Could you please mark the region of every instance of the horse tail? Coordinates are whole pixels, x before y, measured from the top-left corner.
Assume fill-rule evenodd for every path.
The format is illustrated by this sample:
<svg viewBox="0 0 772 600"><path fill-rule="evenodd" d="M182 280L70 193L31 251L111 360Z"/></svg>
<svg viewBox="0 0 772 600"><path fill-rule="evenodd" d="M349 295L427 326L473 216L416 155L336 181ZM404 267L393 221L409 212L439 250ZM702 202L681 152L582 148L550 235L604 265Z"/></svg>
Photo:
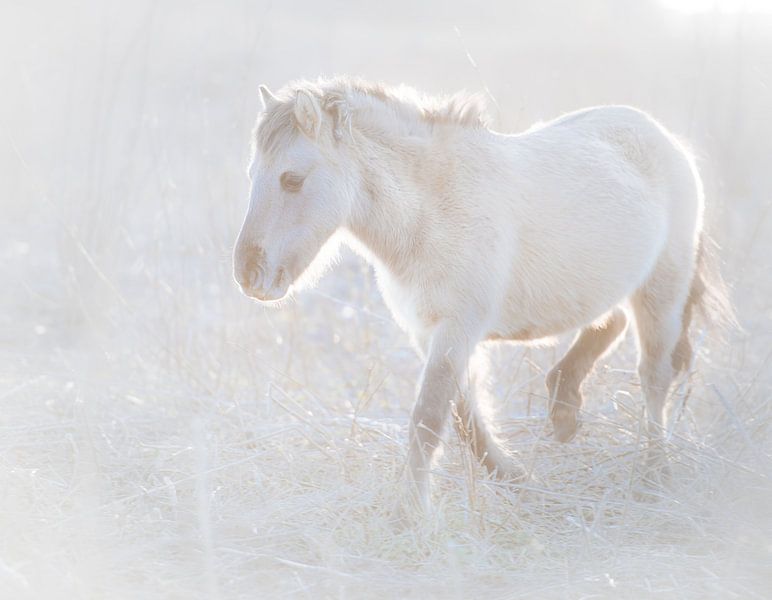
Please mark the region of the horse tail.
<svg viewBox="0 0 772 600"><path fill-rule="evenodd" d="M681 334L672 356L672 366L676 372L688 371L691 367L693 352L688 334L690 324L695 312L698 312L705 322L715 327L723 334L732 329L740 329L736 315L729 296L728 288L721 275L717 253L718 245L703 230L699 236L696 252L696 264L687 300L683 310Z"/></svg>

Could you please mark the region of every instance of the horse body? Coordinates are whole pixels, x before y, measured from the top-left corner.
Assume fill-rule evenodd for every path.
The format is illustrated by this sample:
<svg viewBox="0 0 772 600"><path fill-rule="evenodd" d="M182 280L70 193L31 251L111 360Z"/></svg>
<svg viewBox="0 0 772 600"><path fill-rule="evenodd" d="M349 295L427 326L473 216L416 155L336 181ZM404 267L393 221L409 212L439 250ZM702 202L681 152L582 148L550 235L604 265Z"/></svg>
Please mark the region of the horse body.
<svg viewBox="0 0 772 600"><path fill-rule="evenodd" d="M516 136L490 132L469 102L452 99L444 103L416 100L414 95L346 81L291 86L279 99L264 90L265 115L258 128L251 206L235 249L236 276L246 293L265 300L263 291L252 292L259 271L263 288L286 292L290 280L298 282L320 249L336 230L346 230L353 246L375 264L378 281L387 305L426 361L411 424L409 458L411 477L422 503L428 504L428 469L453 403L457 404L478 458L494 473L516 479L519 471L485 418L475 396L474 352L485 340L541 341L574 329L581 330L568 352L547 376L556 436L565 441L574 435L582 380L625 329L628 311L619 307L628 302L637 322L641 374L652 435L663 431L665 395L676 370L688 363L691 351L687 336L692 304L698 303L705 284L698 267L703 204L700 181L690 156L671 135L644 113L627 107L600 107L577 112ZM276 188L276 180L300 179L306 205L292 204L299 191Z"/></svg>
<svg viewBox="0 0 772 600"><path fill-rule="evenodd" d="M516 232L516 244L508 261L511 265L511 275L502 316L496 331L502 338L513 332L531 332L532 337L552 336L593 322L629 296L648 278L668 241L670 201L690 203L692 215L688 243L691 250L695 230L698 224L699 200L695 189L685 198L674 198L663 175L650 165L645 168L625 155L619 145L609 142L607 128L629 139L629 145L643 146L643 136L654 137L660 148L640 148L641 154L650 155L665 145L654 123L637 111L616 107L605 107L582 112L511 140L518 145L519 167L513 168L514 209L504 223Z"/></svg>
<svg viewBox="0 0 772 600"><path fill-rule="evenodd" d="M420 197L421 213L409 220L415 227L405 238L421 243L405 252L410 258L396 270L390 257L397 245L382 252L385 259L376 262L379 282L388 306L409 334L429 332L439 319L457 318L476 307L485 319L483 338L528 341L551 337L591 323L631 295L648 278L668 241L671 201L681 202L691 221L678 244L687 245L685 255L688 259L700 218L701 202L696 185L677 196L681 182L672 182L648 157L655 151L679 151L652 120L639 111L624 107L603 107L577 113L523 135L510 136L474 131L443 142L434 152L436 164L421 164L427 172L442 173L442 186L405 174L396 198L380 189L376 201L398 210L406 194L405 181L420 181L406 193ZM366 230L378 217L376 209L364 218ZM367 246L368 234L360 234L359 239ZM645 148L643 138L659 148Z"/></svg>

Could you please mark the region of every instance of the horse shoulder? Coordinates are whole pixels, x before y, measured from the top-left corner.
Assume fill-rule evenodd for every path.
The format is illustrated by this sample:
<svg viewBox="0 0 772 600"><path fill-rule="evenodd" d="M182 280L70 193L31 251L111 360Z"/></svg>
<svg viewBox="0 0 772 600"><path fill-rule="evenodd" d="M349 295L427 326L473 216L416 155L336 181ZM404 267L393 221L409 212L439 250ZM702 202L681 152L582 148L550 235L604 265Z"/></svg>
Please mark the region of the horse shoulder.
<svg viewBox="0 0 772 600"><path fill-rule="evenodd" d="M495 252L489 254L484 251L490 247L480 235L469 238L449 228L438 227L436 222L422 248L398 275L383 266L378 273L379 286L387 305L398 323L411 337L418 346L422 345L421 340L426 340L434 328L443 321L452 320L464 329L477 330L490 316L495 307L497 300L505 291L495 289L495 281L504 281L507 266Z"/></svg>

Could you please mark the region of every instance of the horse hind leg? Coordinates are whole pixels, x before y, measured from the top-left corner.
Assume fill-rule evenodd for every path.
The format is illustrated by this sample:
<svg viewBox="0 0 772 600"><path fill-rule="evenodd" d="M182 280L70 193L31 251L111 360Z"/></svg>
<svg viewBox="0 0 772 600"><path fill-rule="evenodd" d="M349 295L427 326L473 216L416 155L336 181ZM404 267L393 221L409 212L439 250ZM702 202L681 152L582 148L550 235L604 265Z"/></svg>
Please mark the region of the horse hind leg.
<svg viewBox="0 0 772 600"><path fill-rule="evenodd" d="M681 332L672 355L671 363L675 373L682 373L688 371L691 367L693 355L693 349L690 342L689 335L689 329L693 314L694 306L698 304L704 287L704 283L699 276L695 276L695 278L690 289L687 301L683 309L681 320Z"/></svg>
<svg viewBox="0 0 772 600"><path fill-rule="evenodd" d="M570 348L557 364L547 373L546 382L550 400L550 416L553 423L556 439L565 443L574 437L577 426L577 413L582 404L583 399L580 388L583 381L592 370L598 359L609 352L616 340L620 339L627 326L627 318L624 311L617 307L610 312L607 317L599 322L584 328L578 333Z"/></svg>
<svg viewBox="0 0 772 600"><path fill-rule="evenodd" d="M691 309L688 302L689 294L688 277L677 277L680 271L672 265L659 265L645 285L633 294L631 302L635 318L640 354L638 368L642 388L646 403L649 443L648 461L650 470L661 467L665 476L664 454L661 442L666 422L666 403L668 391L676 373L686 367L691 358L691 347L688 341L688 326L691 315Z"/></svg>

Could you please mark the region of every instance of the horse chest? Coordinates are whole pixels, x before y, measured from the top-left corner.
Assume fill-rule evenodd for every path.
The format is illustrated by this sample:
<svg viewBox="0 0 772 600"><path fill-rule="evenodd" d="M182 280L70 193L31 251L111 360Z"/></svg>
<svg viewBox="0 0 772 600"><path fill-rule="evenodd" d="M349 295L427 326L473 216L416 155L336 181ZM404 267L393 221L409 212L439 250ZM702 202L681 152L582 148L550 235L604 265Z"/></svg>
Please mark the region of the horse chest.
<svg viewBox="0 0 772 600"><path fill-rule="evenodd" d="M421 345L438 321L438 311L431 297L418 285L407 285L386 271L377 272L379 286L385 302L399 326L417 342Z"/></svg>

